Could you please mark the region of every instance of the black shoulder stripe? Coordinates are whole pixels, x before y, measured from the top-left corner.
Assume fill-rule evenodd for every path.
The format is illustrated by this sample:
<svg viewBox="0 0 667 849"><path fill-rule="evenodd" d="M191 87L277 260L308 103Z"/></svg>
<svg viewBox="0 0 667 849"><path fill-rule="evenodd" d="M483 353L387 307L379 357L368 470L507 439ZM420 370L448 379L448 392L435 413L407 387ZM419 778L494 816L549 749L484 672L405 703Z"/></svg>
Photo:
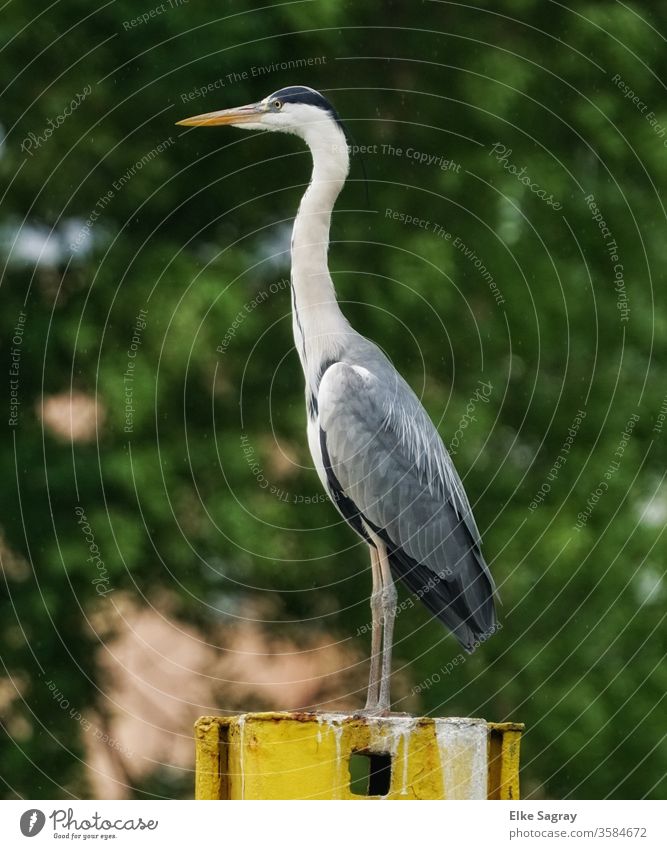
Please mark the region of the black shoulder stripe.
<svg viewBox="0 0 667 849"><path fill-rule="evenodd" d="M319 413L318 399L314 392L311 391L308 395L307 401L308 413L311 419L314 419ZM322 362L318 371L318 375L316 381L316 391L319 391L319 387L322 379L327 369L339 361L335 359L329 359Z"/></svg>
<svg viewBox="0 0 667 849"><path fill-rule="evenodd" d="M320 384L323 377L327 370L333 365L340 361L336 359L331 359L323 360L319 367L317 381L317 388L319 389Z"/></svg>

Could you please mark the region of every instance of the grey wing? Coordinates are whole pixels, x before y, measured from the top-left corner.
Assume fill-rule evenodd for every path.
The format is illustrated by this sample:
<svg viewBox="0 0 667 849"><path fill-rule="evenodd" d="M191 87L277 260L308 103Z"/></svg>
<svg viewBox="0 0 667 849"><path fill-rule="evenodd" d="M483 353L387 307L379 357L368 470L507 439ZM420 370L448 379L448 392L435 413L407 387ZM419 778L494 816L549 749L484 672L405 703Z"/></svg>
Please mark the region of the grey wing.
<svg viewBox="0 0 667 849"><path fill-rule="evenodd" d="M494 583L481 552L480 536L459 477L435 427L410 388L391 367L384 368L380 378L368 369L338 362L327 369L320 384L318 403L322 456L331 495L344 517L363 535L363 521L386 542L392 571L450 628L461 644L469 651L495 631Z"/></svg>

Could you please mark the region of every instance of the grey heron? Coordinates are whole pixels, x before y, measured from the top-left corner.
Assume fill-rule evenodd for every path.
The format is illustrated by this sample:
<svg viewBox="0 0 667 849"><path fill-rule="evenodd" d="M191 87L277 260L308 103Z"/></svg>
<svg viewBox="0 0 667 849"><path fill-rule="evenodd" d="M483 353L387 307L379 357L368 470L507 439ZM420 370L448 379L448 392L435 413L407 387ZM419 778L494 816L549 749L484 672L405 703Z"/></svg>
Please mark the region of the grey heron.
<svg viewBox="0 0 667 849"><path fill-rule="evenodd" d="M439 434L416 395L378 346L355 331L339 309L327 259L332 210L349 172L349 152L346 134L336 111L325 97L308 87L292 86L280 89L257 103L195 116L178 122L185 126L230 125L249 130L281 131L299 136L312 154L312 175L294 221L291 246L291 290L294 340L305 378L308 444L321 482L341 515L369 547L372 577L371 609L372 615L370 672L365 711L382 713L390 710L391 657L397 600L394 578L401 579L448 628L468 653L496 630L495 585L481 551L481 540L464 488Z"/></svg>

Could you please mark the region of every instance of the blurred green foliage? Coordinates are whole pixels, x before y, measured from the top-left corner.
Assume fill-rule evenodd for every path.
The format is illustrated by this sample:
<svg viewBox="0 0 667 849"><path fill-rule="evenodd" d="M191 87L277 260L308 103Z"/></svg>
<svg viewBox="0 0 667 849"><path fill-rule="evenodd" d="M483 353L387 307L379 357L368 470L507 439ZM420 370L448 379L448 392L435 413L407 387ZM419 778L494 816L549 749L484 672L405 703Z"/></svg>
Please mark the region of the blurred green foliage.
<svg viewBox="0 0 667 849"><path fill-rule="evenodd" d="M13 349L20 348L18 425L7 427L2 462L3 584L0 597L0 642L5 676L18 686L20 721L6 712L1 771L7 794L35 798L86 794L80 726L55 705L47 680L56 681L74 707L103 709L105 697L94 660L101 641L87 614L100 601L75 507L84 509L114 588L150 600L159 587L178 597L178 617L208 632L235 603L255 593L278 601L279 621L269 625L278 640L298 618L322 615L320 626L348 640L368 619L367 553L323 498L307 452L301 374L292 344L289 308L289 225L309 175L309 154L295 138L220 130L181 131L173 122L192 114L253 101L286 84L307 84L329 95L358 144L377 147L365 156L369 201L358 156L334 216L330 264L344 309L358 329L381 344L419 393L448 444L481 379L494 389L463 434L455 459L470 496L502 598L502 630L467 661L432 679L459 651L452 638L417 605L397 618L397 663L420 693L410 706L425 713L519 720L527 724L523 758L524 792L561 797L665 797L665 610L666 433L659 415L666 395L664 186L667 167L665 91L667 8L649 2L560 4L520 0L498 4L298 2L258 9L247 3L167 5L145 23L126 25L150 8L121 0L98 7L72 0L43 9L34 3L9 4L0 21L5 72L2 111L3 360L9 373ZM41 399L72 390L96 396L104 414L94 438L71 443L41 425ZM620 303L609 249L585 199L591 193L616 243L628 302ZM580 409L587 413L542 503L531 509ZM90 92L38 148L26 140L40 135L88 85ZM615 458L619 464L582 528L576 521ZM281 445L300 466L282 477L269 469ZM131 432L126 431L126 369L133 362ZM136 794L175 792L156 775ZM427 229L402 224L387 209L429 220ZM408 150L450 160L460 168L420 163ZM242 449L244 433L266 481L258 479ZM135 358L128 357L140 309L146 311ZM620 458L615 455L632 415L639 416ZM27 316L21 342L11 342L21 311ZM487 268L502 298L500 304L474 258ZM536 195L535 184L562 205L557 210ZM646 110L626 96L620 82L637 93Z"/></svg>

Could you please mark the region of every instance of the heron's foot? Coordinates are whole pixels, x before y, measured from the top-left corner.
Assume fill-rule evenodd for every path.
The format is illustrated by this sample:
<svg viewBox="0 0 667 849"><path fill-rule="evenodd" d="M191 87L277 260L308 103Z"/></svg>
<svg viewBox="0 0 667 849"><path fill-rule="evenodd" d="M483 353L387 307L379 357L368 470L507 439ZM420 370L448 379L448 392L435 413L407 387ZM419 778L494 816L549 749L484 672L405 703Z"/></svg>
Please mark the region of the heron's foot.
<svg viewBox="0 0 667 849"><path fill-rule="evenodd" d="M411 714L404 712L399 712L393 711L389 708L384 708L377 706L375 707L365 707L354 712L353 714L353 718L371 718L410 717Z"/></svg>
<svg viewBox="0 0 667 849"><path fill-rule="evenodd" d="M359 718L382 717L388 714L390 712L388 710L377 707L367 707L367 706L362 709L356 710L353 714L353 718Z"/></svg>

